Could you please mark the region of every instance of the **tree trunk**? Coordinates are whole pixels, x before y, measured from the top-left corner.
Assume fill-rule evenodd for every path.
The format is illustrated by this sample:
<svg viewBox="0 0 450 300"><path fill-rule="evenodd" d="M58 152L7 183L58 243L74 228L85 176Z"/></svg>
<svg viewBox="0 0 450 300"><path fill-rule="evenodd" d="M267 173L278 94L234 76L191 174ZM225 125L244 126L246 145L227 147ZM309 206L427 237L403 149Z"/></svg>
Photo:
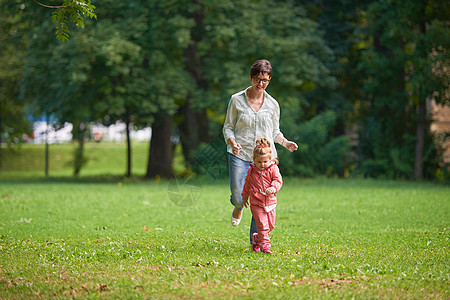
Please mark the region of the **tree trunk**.
<svg viewBox="0 0 450 300"><path fill-rule="evenodd" d="M49 151L48 134L48 128L46 131L45 149L45 177L48 177L49 173Z"/></svg>
<svg viewBox="0 0 450 300"><path fill-rule="evenodd" d="M173 117L166 114L161 114L155 117L155 121L152 127L152 135L150 141L150 146L148 164L147 170L145 178L149 179L154 178L169 178L173 177L172 163L173 159L173 145L171 139L173 132Z"/></svg>
<svg viewBox="0 0 450 300"><path fill-rule="evenodd" d="M426 119L425 121L426 107L426 101L420 101L418 109L418 118L416 136L415 160L414 177L417 180L423 180L423 159L424 145L425 127Z"/></svg>
<svg viewBox="0 0 450 300"><path fill-rule="evenodd" d="M196 149L200 144L200 143L209 141L208 126L208 120L205 111L195 112L192 108L190 104L191 95L189 95L186 101L185 105L180 108L180 113L184 116L183 120L179 126L180 132L180 139L182 146L183 154L186 163L192 164L193 163L191 155L192 151Z"/></svg>
<svg viewBox="0 0 450 300"><path fill-rule="evenodd" d="M74 136L78 142L78 148L75 149L74 158L74 176L78 176L80 172L82 167L86 161L84 157L84 144L85 136L87 129L85 124L81 122L78 122L74 123Z"/></svg>
<svg viewBox="0 0 450 300"><path fill-rule="evenodd" d="M75 149L74 169L74 176L78 176L81 170L83 164L84 158L84 137L80 137L78 140L78 147L79 148Z"/></svg>
<svg viewBox="0 0 450 300"><path fill-rule="evenodd" d="M183 116L183 122L179 125L180 133L180 138L183 150L183 154L186 162L192 165L193 162L191 156L192 150L197 149L201 142L209 142L209 129L208 118L205 109L195 111L192 107L193 95L189 94L186 99L186 103L180 110L180 112ZM185 70L190 73L192 77L195 81L198 89L202 90L206 90L208 86L207 80L204 77L202 57L198 53L198 45L204 37L204 26L203 21L205 16L202 11L198 11L191 14L191 18L195 21L196 26L191 30L193 42L190 46L186 48L184 55L186 63L185 66Z"/></svg>
<svg viewBox="0 0 450 300"><path fill-rule="evenodd" d="M47 114L46 118L46 122L45 139L45 176L48 177L49 173L49 145L48 141L49 131L49 117Z"/></svg>
<svg viewBox="0 0 450 300"><path fill-rule="evenodd" d="M127 149L127 168L126 177L129 178L131 177L131 155L131 147L130 128L130 124L129 117L127 114L125 122L126 124L126 131Z"/></svg>
<svg viewBox="0 0 450 300"><path fill-rule="evenodd" d="M3 164L3 159L2 144L3 124L2 119L3 121L3 114L2 116L3 110L3 103L1 100L0 105L0 171L2 170Z"/></svg>
<svg viewBox="0 0 450 300"><path fill-rule="evenodd" d="M419 89L418 94L419 98L418 115L418 119L416 129L416 139L415 156L414 179L419 180L423 180L423 158L425 138L426 116L426 111L427 99L422 100L422 93L419 92L423 89ZM421 16L420 29L422 35L425 36L426 34L426 29L425 12L428 1L424 1L422 8ZM424 59L428 54L426 51L421 53Z"/></svg>

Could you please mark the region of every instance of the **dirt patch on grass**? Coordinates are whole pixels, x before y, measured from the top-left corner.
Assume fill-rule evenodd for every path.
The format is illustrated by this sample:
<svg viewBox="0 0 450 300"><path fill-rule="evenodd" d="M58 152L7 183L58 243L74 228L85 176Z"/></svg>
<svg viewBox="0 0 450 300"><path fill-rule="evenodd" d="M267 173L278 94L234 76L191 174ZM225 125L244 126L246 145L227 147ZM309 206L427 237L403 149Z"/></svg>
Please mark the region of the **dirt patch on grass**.
<svg viewBox="0 0 450 300"><path fill-rule="evenodd" d="M346 286L354 284L359 284L360 282L359 280L349 279L297 279L299 280L294 280L291 282L295 285L312 284L317 285L321 287L327 288L339 286Z"/></svg>

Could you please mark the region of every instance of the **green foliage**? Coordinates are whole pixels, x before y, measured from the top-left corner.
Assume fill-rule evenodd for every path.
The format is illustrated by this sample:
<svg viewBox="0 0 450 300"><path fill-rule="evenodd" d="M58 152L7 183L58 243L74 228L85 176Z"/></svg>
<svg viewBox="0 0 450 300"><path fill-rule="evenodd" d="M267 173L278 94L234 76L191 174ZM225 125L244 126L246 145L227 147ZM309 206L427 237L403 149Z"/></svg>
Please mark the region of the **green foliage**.
<svg viewBox="0 0 450 300"><path fill-rule="evenodd" d="M26 48L29 42L21 37L29 30L30 24L24 11L24 7L17 1L0 1L0 29L1 27L0 40L1 47L0 54L0 143L6 145L10 148L15 148L25 141L24 136L32 137L32 127L25 108L26 101L19 98L20 90L18 83L22 77L23 67L23 61L26 54ZM0 165L4 157L0 152Z"/></svg>
<svg viewBox="0 0 450 300"><path fill-rule="evenodd" d="M405 141L396 148L390 149L387 153L383 154L384 159L368 159L361 162L361 163L355 171L355 174L362 174L367 177L380 178L396 178L407 179L411 178L411 174L413 173L414 159L415 136L411 135L401 138ZM377 156L381 158L381 153Z"/></svg>
<svg viewBox="0 0 450 300"><path fill-rule="evenodd" d="M72 22L78 27L84 29L85 25L84 22L84 18L87 17L91 19L97 19L97 16L94 11L96 7L91 4L91 0L65 0L61 6L51 7L56 9L52 14L52 22L56 24L56 35L57 39L64 42L68 40L70 31L67 25L68 22Z"/></svg>
<svg viewBox="0 0 450 300"><path fill-rule="evenodd" d="M98 9L103 18L81 33L76 32L69 42L42 47L40 40L34 41L30 49L32 53L27 61L23 93L35 100L37 111L54 115L59 122L85 122L98 121L108 124L120 120L146 126L160 118L176 114L188 103L194 111L210 110L219 112L224 110L223 103L228 100L231 94L244 88L249 81L248 68L256 58L267 57L276 65L274 77L274 95L281 98L290 91L298 94L302 90L310 91L325 85L334 85L335 79L329 75L323 61L329 60L333 53L323 45L317 26L306 17L301 7L290 3L280 6L267 1L270 10L258 11L255 3L213 1L193 6L188 9L183 1L154 1L147 6L138 1L124 3L112 2ZM177 115L176 122L183 122L187 117ZM35 79L38 69L48 70ZM287 27L279 22L283 18L290 23ZM229 15L242 16L233 22ZM54 58L49 64L48 57ZM77 110L69 109L77 105ZM37 27L36 32L44 28ZM295 55L300 50L301 56Z"/></svg>
<svg viewBox="0 0 450 300"><path fill-rule="evenodd" d="M358 154L362 173L366 176L386 176L390 178L414 178L414 167L423 164L425 169L438 169L440 161L436 159L438 146L434 142L430 129L430 116L423 119L418 115L419 107L425 110L426 102L433 98L438 102L449 102L443 96L448 88L448 78L443 80L442 68L448 60L448 42L449 26L443 26L439 9L445 6L444 1L425 2L419 2L409 5L392 1L377 1L369 5L367 12L368 24L368 37L372 42L371 47L364 51L360 65L361 70L367 74L363 89L367 96L359 107L360 123ZM423 150L425 154L421 159L421 153L417 149L420 133L419 128L425 128ZM433 172L428 171L423 175L429 178L434 178ZM429 31L429 24L433 29Z"/></svg>
<svg viewBox="0 0 450 300"><path fill-rule="evenodd" d="M299 146L299 150L293 153L289 153L284 149L279 149L280 167L283 173L287 175L297 175L309 177L313 177L317 174L324 174L329 176L338 175L343 176L349 167L349 162L345 161L351 146L347 136L343 136L333 137L332 131L337 119L336 114L332 111L326 111L317 115L308 121L301 123L294 127L292 123L296 121L289 119L289 114L285 114L284 118L291 120L290 122L295 131L295 138Z"/></svg>
<svg viewBox="0 0 450 300"><path fill-rule="evenodd" d="M328 3L319 0L297 1L217 1L145 1L141 0L119 1L106 0L97 8L88 1L62 0L50 19L47 10L29 2L0 0L1 10L2 45L0 79L1 111L3 140L7 131L14 141L30 128L27 124L28 114L41 119L43 115L61 125L67 121L81 126L94 121L107 125L120 121L139 127L152 125L173 116L175 130L182 140L184 161L189 163L201 141L208 143L220 130L230 95L249 86L249 67L256 58L268 58L274 66L274 74L267 91L280 102L282 117L281 129L289 139L296 141L302 146L297 153L289 153L280 148L281 164L289 167L285 171L292 175L311 176L319 174L346 176L354 167L356 175L395 178L413 178L417 125L421 121L416 114L419 105L432 98L441 103L448 103L448 63L449 29L446 11L448 7L445 1L436 0L405 5L394 1L336 1ZM424 177L433 179L438 170L446 170L436 140L428 131L430 120L425 120ZM56 25L58 38L67 42L59 43L47 35ZM350 149L348 138L343 137L350 132L355 138ZM194 140L192 149L184 146ZM86 29L72 31L75 26Z"/></svg>
<svg viewBox="0 0 450 300"><path fill-rule="evenodd" d="M45 46L42 51L32 51L25 64L25 70L24 83L22 89L24 95L33 99L34 115L47 114L51 116L61 124L68 122L75 123L74 132L80 143L80 151L84 136L77 134L85 132L81 127L85 127L90 122L99 122L107 125L112 124L119 120L133 122L138 126L147 124L138 119L139 114L146 114L147 121L149 112L158 110L156 106L144 101L148 96L151 87L147 84L150 80L149 73L143 64L142 47L131 40L131 36L136 36L140 30L146 29L137 25L126 31L120 29L126 27L123 22L128 23L128 19L112 23L112 18L119 18L122 12L112 5L99 11L107 18L93 24L83 32L75 32L72 38L65 43L55 43ZM34 40L29 49L40 48L43 40ZM46 27L37 27L35 32L39 34ZM46 69L48 71L37 74L36 70ZM84 162L84 157L79 157L77 161ZM79 163L75 169L79 169L83 164ZM48 57L54 58L48 62ZM77 153L82 156L82 151Z"/></svg>

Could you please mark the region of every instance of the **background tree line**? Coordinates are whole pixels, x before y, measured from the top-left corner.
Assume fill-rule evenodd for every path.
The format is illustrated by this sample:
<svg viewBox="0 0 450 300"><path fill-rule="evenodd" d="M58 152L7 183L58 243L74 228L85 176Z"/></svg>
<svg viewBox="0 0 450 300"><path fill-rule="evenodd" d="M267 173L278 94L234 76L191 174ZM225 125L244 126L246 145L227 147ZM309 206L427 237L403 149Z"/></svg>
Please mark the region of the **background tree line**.
<svg viewBox="0 0 450 300"><path fill-rule="evenodd" d="M312 176L320 174L413 179L434 178L436 171L448 173L439 143L444 137L434 136L430 130L431 117L426 107L432 100L444 104L449 104L449 4L442 0L403 2L389 0L367 1L339 0L275 1L199 0L195 1L167 0L92 1L98 20L86 19L84 31L76 30L73 24L68 24L72 37L64 43L56 39L49 11L29 0L0 0L1 16L0 120L1 140L12 146L20 141L22 134L30 131L29 116L45 117L57 124L72 122L74 138L78 145L74 158L74 174L80 173L84 160L83 148L91 121L108 125L120 120L126 124L128 157L127 176L131 175L131 143L128 130L151 125L153 134L149 144L149 156L146 177L172 177L173 136L179 136L187 166L195 167L196 153L206 144L217 143L230 95L249 86L249 66L258 58L269 58L274 68L273 78L267 90L281 103L281 130L300 145L300 150L293 154L280 151L281 169L285 175Z"/></svg>

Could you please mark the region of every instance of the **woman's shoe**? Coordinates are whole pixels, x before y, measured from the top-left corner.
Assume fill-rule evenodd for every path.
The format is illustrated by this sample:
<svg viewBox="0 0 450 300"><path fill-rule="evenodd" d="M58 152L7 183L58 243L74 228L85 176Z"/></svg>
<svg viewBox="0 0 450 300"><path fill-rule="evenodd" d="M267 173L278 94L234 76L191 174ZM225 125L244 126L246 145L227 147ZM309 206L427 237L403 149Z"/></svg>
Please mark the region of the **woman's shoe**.
<svg viewBox="0 0 450 300"><path fill-rule="evenodd" d="M232 226L237 227L239 224L242 218L242 213L241 211L241 216L238 220L238 218L234 218L233 213L234 215L234 209L231 216L231 222Z"/></svg>
<svg viewBox="0 0 450 300"><path fill-rule="evenodd" d="M260 248L257 244L253 243L252 246L252 250L255 252L259 252L260 250Z"/></svg>
<svg viewBox="0 0 450 300"><path fill-rule="evenodd" d="M231 222L232 226L237 227L239 224L241 220L241 218L239 219L234 218L232 214L231 218Z"/></svg>

